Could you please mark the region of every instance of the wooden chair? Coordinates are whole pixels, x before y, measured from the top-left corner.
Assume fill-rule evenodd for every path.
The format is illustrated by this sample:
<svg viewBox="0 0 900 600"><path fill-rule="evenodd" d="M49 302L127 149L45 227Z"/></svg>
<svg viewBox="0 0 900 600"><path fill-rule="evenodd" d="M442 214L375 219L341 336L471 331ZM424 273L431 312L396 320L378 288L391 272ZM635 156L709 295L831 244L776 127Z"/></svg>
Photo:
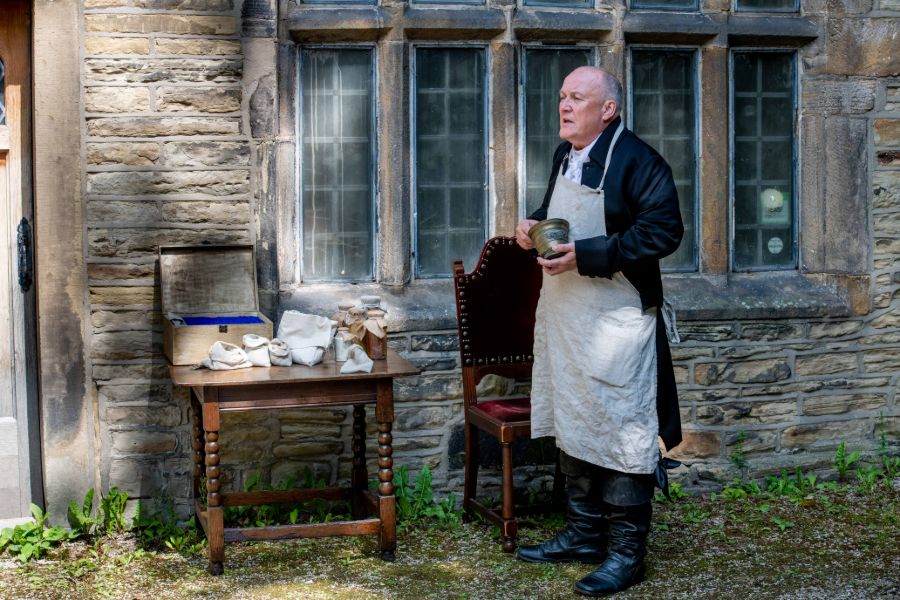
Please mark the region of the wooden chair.
<svg viewBox="0 0 900 600"><path fill-rule="evenodd" d="M534 256L517 245L514 238L497 237L488 241L474 270L466 274L461 260L454 261L454 276L463 383L465 426L465 467L463 508L470 513L479 513L500 527L505 553L516 549L517 521L514 515L512 447L514 440L530 437L530 397L515 397L478 401L477 385L488 373L514 378L530 378L533 360L532 350L536 308L542 283L542 271ZM502 507L499 514L476 499L479 458L478 435L479 429L498 439L501 450L502 470ZM557 463L554 491L557 495L562 481Z"/></svg>

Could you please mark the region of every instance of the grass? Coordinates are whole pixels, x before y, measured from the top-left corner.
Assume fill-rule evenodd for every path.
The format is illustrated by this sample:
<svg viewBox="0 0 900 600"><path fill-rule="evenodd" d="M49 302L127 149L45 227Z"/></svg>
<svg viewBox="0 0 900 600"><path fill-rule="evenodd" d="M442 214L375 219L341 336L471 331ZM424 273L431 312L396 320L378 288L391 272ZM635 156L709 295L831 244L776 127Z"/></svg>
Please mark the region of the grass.
<svg viewBox="0 0 900 600"><path fill-rule="evenodd" d="M413 527L401 530L396 562L380 562L374 536L226 545L226 574L216 578L206 574L205 546L185 554L143 551L131 532L101 539L92 545L82 541L66 542L43 559L23 564L8 557L0 558L0 598L326 598L330 599L523 598L571 598L573 582L594 568L585 564L537 565L520 562L500 551L494 527L476 522L448 529ZM734 497L689 497L670 502L654 502L654 527L649 543L648 580L618 596L622 598L849 598L896 598L900 593L900 549L900 481L882 481L869 493L854 485L820 487L802 496L756 494ZM522 543L537 543L548 537L563 520L557 514L524 523L520 530Z"/></svg>

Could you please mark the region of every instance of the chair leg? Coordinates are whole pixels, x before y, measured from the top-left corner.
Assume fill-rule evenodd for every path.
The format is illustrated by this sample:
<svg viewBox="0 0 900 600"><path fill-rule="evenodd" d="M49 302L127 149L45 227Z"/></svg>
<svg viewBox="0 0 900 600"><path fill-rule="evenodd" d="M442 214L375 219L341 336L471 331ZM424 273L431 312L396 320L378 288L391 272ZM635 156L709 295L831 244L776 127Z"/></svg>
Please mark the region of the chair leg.
<svg viewBox="0 0 900 600"><path fill-rule="evenodd" d="M475 499L477 492L477 483L479 462L478 458L479 452L478 433L478 429L466 423L465 430L465 458L464 481L463 509L470 514L472 511L470 500Z"/></svg>
<svg viewBox="0 0 900 600"><path fill-rule="evenodd" d="M515 550L517 534L517 522L514 516L512 445L509 441L501 443L502 463L502 510L501 514L502 522L503 551L509 553Z"/></svg>
<svg viewBox="0 0 900 600"><path fill-rule="evenodd" d="M557 449L557 453L555 467L551 500L554 505L562 505L566 502L565 489L565 477L561 469L560 454L561 451Z"/></svg>

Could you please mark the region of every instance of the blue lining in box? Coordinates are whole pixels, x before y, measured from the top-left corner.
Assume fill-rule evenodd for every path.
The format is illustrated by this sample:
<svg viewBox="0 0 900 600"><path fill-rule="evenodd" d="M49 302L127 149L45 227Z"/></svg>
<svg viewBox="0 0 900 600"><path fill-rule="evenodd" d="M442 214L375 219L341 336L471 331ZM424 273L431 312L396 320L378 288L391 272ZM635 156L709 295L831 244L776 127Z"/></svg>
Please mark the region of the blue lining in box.
<svg viewBox="0 0 900 600"><path fill-rule="evenodd" d="M202 325L226 325L249 324L258 324L263 322L258 316L250 315L244 316L214 316L210 317L206 316L189 316L183 317L185 324L189 326Z"/></svg>

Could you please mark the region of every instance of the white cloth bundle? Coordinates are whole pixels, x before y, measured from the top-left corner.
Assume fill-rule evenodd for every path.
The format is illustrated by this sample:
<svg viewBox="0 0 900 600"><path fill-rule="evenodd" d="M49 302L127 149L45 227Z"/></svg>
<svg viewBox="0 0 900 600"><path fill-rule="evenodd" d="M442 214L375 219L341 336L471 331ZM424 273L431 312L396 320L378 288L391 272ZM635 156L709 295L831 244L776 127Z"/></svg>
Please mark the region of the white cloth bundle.
<svg viewBox="0 0 900 600"><path fill-rule="evenodd" d="M348 360L341 366L340 373L343 374L358 372L363 372L370 373L373 367L373 361L366 353L363 348L353 343L348 352Z"/></svg>
<svg viewBox="0 0 900 600"><path fill-rule="evenodd" d="M266 338L255 334L245 334L242 338L243 346L249 361L255 366L269 367L271 364L268 345L270 341Z"/></svg>
<svg viewBox="0 0 900 600"><path fill-rule="evenodd" d="M329 318L288 310L283 314L278 328L277 337L285 342L291 350L291 354L293 362L309 366L313 366L322 360L325 350L330 344L336 329L337 323Z"/></svg>
<svg viewBox="0 0 900 600"><path fill-rule="evenodd" d="M275 338L268 342L268 350L271 364L277 366L290 366L292 363L291 351L287 344L282 340Z"/></svg>
<svg viewBox="0 0 900 600"><path fill-rule="evenodd" d="M248 358L246 353L239 347L233 344L221 341L217 341L209 348L209 357L202 360L195 368L205 367L214 370L228 370L252 367L253 363Z"/></svg>

